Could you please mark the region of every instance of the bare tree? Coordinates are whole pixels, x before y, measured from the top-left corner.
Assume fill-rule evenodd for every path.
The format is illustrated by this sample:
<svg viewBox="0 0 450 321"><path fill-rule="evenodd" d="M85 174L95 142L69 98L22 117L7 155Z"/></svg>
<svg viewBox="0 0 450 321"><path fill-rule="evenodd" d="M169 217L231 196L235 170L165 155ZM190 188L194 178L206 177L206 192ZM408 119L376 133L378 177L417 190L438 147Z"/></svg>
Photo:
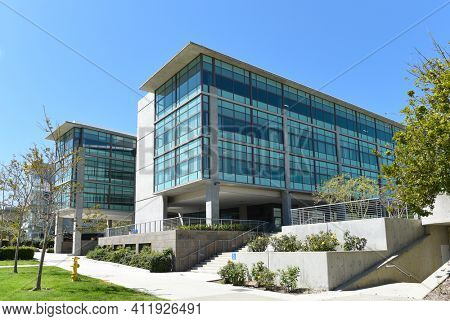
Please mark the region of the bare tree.
<svg viewBox="0 0 450 321"><path fill-rule="evenodd" d="M13 231L16 243L15 248L14 265L13 272L18 274L18 269L17 265L20 244L23 230L23 226L27 215L29 215L33 198L33 194L35 178L32 168L32 164L29 161L31 152L23 156L21 160L19 160L14 157L8 165L3 165L2 172L2 185L7 194L5 201L7 206L10 208L10 218L12 219L9 226Z"/></svg>
<svg viewBox="0 0 450 321"><path fill-rule="evenodd" d="M39 203L40 207L37 211L37 220L40 224L43 230L43 238L42 250L39 264L37 280L33 291L41 290L41 283L43 270L43 266L49 238L51 232L59 213L62 208L70 206L70 199L82 188L72 180L73 174L80 160L79 155L79 150L76 148L66 148L60 139L60 134L57 129L53 126L51 121L45 113L44 129L53 139L53 146L40 149L35 149L33 157L33 170L39 178L39 185L41 201Z"/></svg>

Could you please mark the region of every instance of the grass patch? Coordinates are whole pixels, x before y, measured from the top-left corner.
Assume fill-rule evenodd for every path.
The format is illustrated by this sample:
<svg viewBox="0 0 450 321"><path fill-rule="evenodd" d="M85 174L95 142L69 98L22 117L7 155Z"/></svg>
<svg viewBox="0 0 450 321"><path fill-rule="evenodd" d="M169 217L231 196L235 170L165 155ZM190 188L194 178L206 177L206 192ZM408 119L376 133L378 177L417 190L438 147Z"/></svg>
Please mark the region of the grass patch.
<svg viewBox="0 0 450 321"><path fill-rule="evenodd" d="M9 301L24 301L28 300L35 301L145 301L164 300L155 296L143 293L137 291L96 279L81 275L78 282L72 282L70 276L70 272L57 267L44 267L44 271L42 281L42 291L30 291L34 286L37 275L37 268L33 267L19 268L19 273L15 274L8 269L0 269L0 300Z"/></svg>
<svg viewBox="0 0 450 321"><path fill-rule="evenodd" d="M18 265L38 265L39 263L39 261L35 260L18 260ZM0 260L0 266L13 266L14 264L14 260Z"/></svg>

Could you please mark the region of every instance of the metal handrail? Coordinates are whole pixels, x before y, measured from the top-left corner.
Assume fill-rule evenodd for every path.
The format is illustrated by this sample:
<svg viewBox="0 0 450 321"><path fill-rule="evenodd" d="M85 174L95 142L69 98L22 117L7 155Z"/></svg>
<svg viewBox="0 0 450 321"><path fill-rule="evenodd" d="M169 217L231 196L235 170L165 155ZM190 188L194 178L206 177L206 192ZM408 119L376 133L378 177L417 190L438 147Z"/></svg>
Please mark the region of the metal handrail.
<svg viewBox="0 0 450 321"><path fill-rule="evenodd" d="M133 224L112 228L107 228L106 232L106 236L118 236L130 234L141 234L165 231L174 230L182 226L187 226L208 224L215 225L225 225L229 224L232 228L235 225L247 225L251 226L259 224L264 221L254 220L246 220L224 219L212 219L184 217L176 217L167 219L157 220L141 223Z"/></svg>
<svg viewBox="0 0 450 321"><path fill-rule="evenodd" d="M291 225L299 225L316 223L321 222L325 223L329 222L353 220L358 219L378 218L387 217L413 218L413 214L408 211L406 205L393 199L385 200L381 200L377 197L368 199L337 203L304 207L291 210Z"/></svg>
<svg viewBox="0 0 450 321"><path fill-rule="evenodd" d="M237 236L232 239L228 240L215 240L193 252L178 259L181 263L182 262L187 258L189 258L195 255L196 255L198 261L194 264L196 264L200 263L199 257L199 253L214 244L215 248L214 254L217 254L217 248L216 244L219 242L223 243L227 241L229 246L230 242L233 242L239 238L242 238L243 236L254 232L254 230L257 230L257 234L259 229L260 228L268 224L268 222L263 221L259 221L261 222L261 224ZM189 268L194 265L188 264L188 268ZM232 245L231 248L233 248ZM223 245L222 248L223 250Z"/></svg>

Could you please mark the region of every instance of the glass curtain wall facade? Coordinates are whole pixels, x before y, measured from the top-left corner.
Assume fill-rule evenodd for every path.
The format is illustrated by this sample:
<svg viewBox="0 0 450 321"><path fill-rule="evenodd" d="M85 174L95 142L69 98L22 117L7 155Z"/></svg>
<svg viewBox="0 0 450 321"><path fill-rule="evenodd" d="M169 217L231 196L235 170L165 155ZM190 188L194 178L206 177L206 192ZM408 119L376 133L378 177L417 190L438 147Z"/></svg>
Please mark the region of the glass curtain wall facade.
<svg viewBox="0 0 450 321"><path fill-rule="evenodd" d="M384 154L393 148L392 135L400 129L382 120L324 99L206 55L200 55L155 91L155 193L197 180L210 178L209 165L210 126L218 129L218 178L224 181L265 186L296 191L312 192L323 182L340 173L344 173L352 177L366 176L382 184L379 175L381 165L391 163L393 158ZM216 125L209 122L211 95L216 95L218 119Z"/></svg>
<svg viewBox="0 0 450 321"><path fill-rule="evenodd" d="M84 179L81 183L83 190L83 208L94 208L130 212L134 212L135 176L135 167L136 139L103 132L85 128L73 128L64 135L60 142L62 142L61 147L68 151L74 150L82 147L84 164ZM67 207L75 207L75 197L74 193L69 193L63 203ZM77 170L72 170L65 179L65 181L70 180L77 181Z"/></svg>

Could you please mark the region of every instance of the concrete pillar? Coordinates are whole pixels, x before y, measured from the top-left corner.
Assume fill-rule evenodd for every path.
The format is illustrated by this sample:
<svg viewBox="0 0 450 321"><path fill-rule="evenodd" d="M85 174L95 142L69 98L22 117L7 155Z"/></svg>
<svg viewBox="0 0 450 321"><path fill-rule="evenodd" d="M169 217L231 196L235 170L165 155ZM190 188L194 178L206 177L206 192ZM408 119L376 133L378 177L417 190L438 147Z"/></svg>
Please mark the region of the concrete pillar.
<svg viewBox="0 0 450 321"><path fill-rule="evenodd" d="M340 136L340 133L339 128L336 128L336 152L338 164L338 171L341 175L342 171L341 148Z"/></svg>
<svg viewBox="0 0 450 321"><path fill-rule="evenodd" d="M242 220L246 220L248 219L247 212L247 206L244 205L243 207L242 204L239 208L239 219Z"/></svg>
<svg viewBox="0 0 450 321"><path fill-rule="evenodd" d="M212 223L220 218L219 194L220 187L219 182L212 182L206 186L205 194L206 202L206 220L207 224L212 224Z"/></svg>
<svg viewBox="0 0 450 321"><path fill-rule="evenodd" d="M288 191L290 188L290 169L289 148L289 138L288 125L287 110L285 107L283 110L283 130L284 152L284 159L285 181L285 187Z"/></svg>
<svg viewBox="0 0 450 321"><path fill-rule="evenodd" d="M290 225L291 223L291 212L292 202L292 198L291 194L287 191L282 191L281 193L282 207L282 224L283 226Z"/></svg>
<svg viewBox="0 0 450 321"><path fill-rule="evenodd" d="M210 149L210 174L212 182L218 180L218 106L217 97L214 96L217 91L215 87L211 86L210 89L211 94L214 94L210 98L209 103L210 127L210 141L209 145Z"/></svg>
<svg viewBox="0 0 450 321"><path fill-rule="evenodd" d="M83 186L84 180L84 155L81 151L80 160L77 165L77 183L79 186L77 186L77 190L75 198L75 209L73 229L73 237L72 254L77 256L81 255L82 249L81 241L82 227L83 203L84 203L83 190L79 187Z"/></svg>
<svg viewBox="0 0 450 321"><path fill-rule="evenodd" d="M55 233L54 248L54 252L57 253L62 253L62 246L64 237L63 236L63 229L64 219L58 215L57 214L55 225Z"/></svg>

